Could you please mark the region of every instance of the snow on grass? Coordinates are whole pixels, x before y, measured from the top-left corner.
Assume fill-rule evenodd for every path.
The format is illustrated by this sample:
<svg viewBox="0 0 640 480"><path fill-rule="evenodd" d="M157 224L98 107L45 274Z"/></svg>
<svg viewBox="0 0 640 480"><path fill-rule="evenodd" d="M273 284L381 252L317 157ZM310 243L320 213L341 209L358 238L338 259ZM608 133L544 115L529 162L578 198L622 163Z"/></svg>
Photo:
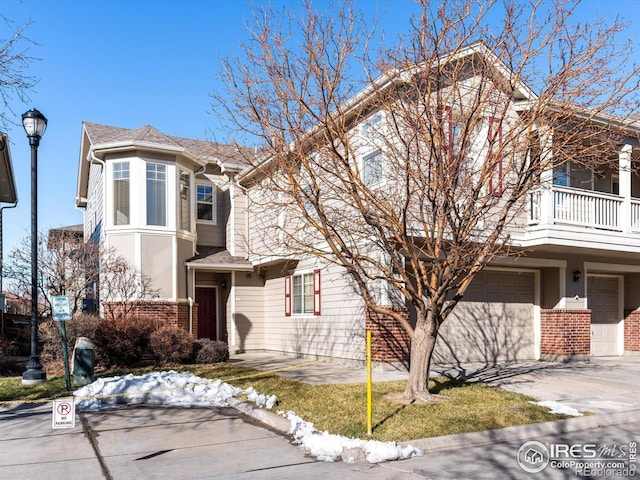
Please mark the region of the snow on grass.
<svg viewBox="0 0 640 480"><path fill-rule="evenodd" d="M218 379L213 380L197 377L193 373L169 371L151 373L139 376L131 374L117 377L102 378L75 391L77 410L91 411L131 404L140 404L185 407L210 406L227 407L230 398L246 395L248 401L266 409L273 409L277 400L275 395L267 396L259 393L252 387L245 389L235 387ZM393 442L370 441L350 438L317 431L313 424L305 421L293 412L283 414L290 422L290 434L317 459L327 461L335 461L339 459L349 462L355 461L362 453L370 463L409 458L423 453L412 446L403 447Z"/></svg>
<svg viewBox="0 0 640 480"><path fill-rule="evenodd" d="M422 451L410 445L403 447L393 442L386 442L348 438L343 436L331 434L326 431L321 433L316 430L313 424L305 421L291 411L283 414L290 422L290 428L289 433L293 435L295 439L317 459L325 461L336 461L339 457L346 462L353 462L356 455L355 451L359 450L363 452L368 462L373 463L409 458L422 455Z"/></svg>
<svg viewBox="0 0 640 480"><path fill-rule="evenodd" d="M584 415L574 408L556 401L540 401L536 402L530 402L543 407L549 408L551 414L561 414L571 416L580 416Z"/></svg>

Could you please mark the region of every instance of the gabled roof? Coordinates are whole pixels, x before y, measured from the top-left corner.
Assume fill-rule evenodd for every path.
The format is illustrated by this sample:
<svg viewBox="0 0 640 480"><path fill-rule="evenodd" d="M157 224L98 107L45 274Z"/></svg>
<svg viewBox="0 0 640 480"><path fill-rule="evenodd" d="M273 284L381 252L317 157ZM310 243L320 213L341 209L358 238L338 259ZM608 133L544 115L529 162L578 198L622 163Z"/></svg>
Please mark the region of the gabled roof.
<svg viewBox="0 0 640 480"><path fill-rule="evenodd" d="M245 157L251 152L247 149L240 149L236 146L207 141L167 135L150 125L147 125L134 129L106 125L89 122L83 122L76 199L76 206L85 207L88 186L89 166L91 161L103 157L105 153L136 150L176 155L201 167L210 164L219 166L223 172L238 172L246 167Z"/></svg>
<svg viewBox="0 0 640 480"><path fill-rule="evenodd" d="M537 97L533 90L520 79L516 77L514 73L493 51L480 41L454 50L433 60L431 64L424 62L406 65L391 69L381 74L365 87L345 102L338 111L331 113L335 116L341 115L350 123L366 110L381 92L401 84L409 82L414 77L439 65L471 58L482 59L497 72L496 78L501 79L503 84L509 89L514 100L523 101L535 101ZM267 166L271 160L269 156L260 161L257 167L247 169L240 174L240 181L248 180L261 171L261 167ZM307 138L312 139L316 134L324 135L317 127L312 127L307 133Z"/></svg>
<svg viewBox="0 0 640 480"><path fill-rule="evenodd" d="M82 122L89 141L94 148L104 145L119 144L144 144L171 147L181 149L199 159L207 162L219 157L228 163L236 163L242 167L244 164L236 146L217 143L207 141L167 135L150 125L146 125L135 129L131 129L88 122Z"/></svg>
<svg viewBox="0 0 640 480"><path fill-rule="evenodd" d="M190 267L194 267L200 269L226 271L253 271L253 265L245 258L232 256L229 251L222 247L213 247L196 245L197 252L195 256L186 260L185 265Z"/></svg>

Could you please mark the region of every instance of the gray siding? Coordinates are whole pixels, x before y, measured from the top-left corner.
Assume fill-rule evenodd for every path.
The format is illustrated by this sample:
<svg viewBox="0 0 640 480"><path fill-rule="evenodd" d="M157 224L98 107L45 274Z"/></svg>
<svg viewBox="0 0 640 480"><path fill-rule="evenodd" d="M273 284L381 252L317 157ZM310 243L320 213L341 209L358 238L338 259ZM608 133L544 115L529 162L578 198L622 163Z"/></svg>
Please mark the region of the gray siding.
<svg viewBox="0 0 640 480"><path fill-rule="evenodd" d="M264 279L256 273L237 272L235 292L236 300L236 312L233 318L229 303L227 312L230 349L231 354L252 350L260 350L265 349L264 343L265 329L263 305L264 289ZM235 327L235 344L231 345L231 329Z"/></svg>
<svg viewBox="0 0 640 480"><path fill-rule="evenodd" d="M173 299L173 273L174 271L172 249L172 237L167 235L141 235L141 241L142 261L141 268L142 272L151 280L151 288L159 290L159 296L164 299Z"/></svg>
<svg viewBox="0 0 640 480"><path fill-rule="evenodd" d="M197 242L198 244L207 246L226 247L226 224L228 217L229 205L228 196L228 192L221 189L214 185L216 192L216 205L213 206L216 210L216 224L196 222ZM201 180L197 180L196 184L208 183Z"/></svg>
<svg viewBox="0 0 640 480"><path fill-rule="evenodd" d="M284 307L284 278L286 273L279 269L272 269L267 272L264 293L264 305L265 315L264 348L298 355L321 356L332 356L351 359L364 359L364 310L361 298L355 293L342 269L334 266L325 266L321 271L321 315L294 315L286 317ZM297 266L299 271L303 266L314 268L312 263Z"/></svg>

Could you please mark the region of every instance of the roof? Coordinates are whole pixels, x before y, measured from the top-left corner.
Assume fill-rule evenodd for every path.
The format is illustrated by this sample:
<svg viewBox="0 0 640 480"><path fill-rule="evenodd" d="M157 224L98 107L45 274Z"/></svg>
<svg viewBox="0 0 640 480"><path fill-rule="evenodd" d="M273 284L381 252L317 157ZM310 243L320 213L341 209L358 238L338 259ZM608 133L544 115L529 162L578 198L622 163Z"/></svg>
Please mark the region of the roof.
<svg viewBox="0 0 640 480"><path fill-rule="evenodd" d="M241 166L246 166L242 159L246 151L240 152L237 146L202 140L166 135L151 125L147 125L134 129L106 125L88 122L82 122L91 145L95 146L116 143L143 143L167 146L185 150L200 160L209 161L218 158L226 163L235 163Z"/></svg>
<svg viewBox="0 0 640 480"><path fill-rule="evenodd" d="M13 171L8 139L6 134L0 132L0 202L17 204L17 191Z"/></svg>
<svg viewBox="0 0 640 480"><path fill-rule="evenodd" d="M198 245L196 247L197 252L195 256L186 260L185 264L190 267L202 269L226 271L234 270L239 271L253 271L253 265L246 258L242 257L232 256L229 251L222 247L214 247Z"/></svg>
<svg viewBox="0 0 640 480"><path fill-rule="evenodd" d="M133 129L100 124L85 121L82 125L82 135L75 202L77 207L85 207L88 187L89 169L91 159L99 159L107 152L129 151L138 149L154 152L162 152L183 157L194 163L198 168L210 164L218 166L223 173L236 173L248 167L248 158L253 155L252 150L240 146L168 135L149 125Z"/></svg>

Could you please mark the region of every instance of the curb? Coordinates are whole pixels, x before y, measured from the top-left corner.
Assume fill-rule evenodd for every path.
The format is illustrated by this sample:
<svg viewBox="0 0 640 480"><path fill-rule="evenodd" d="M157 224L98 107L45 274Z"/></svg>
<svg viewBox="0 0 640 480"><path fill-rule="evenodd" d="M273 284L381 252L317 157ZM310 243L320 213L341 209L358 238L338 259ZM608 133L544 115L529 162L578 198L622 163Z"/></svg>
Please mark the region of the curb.
<svg viewBox="0 0 640 480"><path fill-rule="evenodd" d="M565 419L554 421L501 428L489 430L413 440L398 443L403 446L412 445L426 452L454 448L479 446L516 440L520 438L530 439L549 434L561 434L636 421L640 415L640 409Z"/></svg>
<svg viewBox="0 0 640 480"><path fill-rule="evenodd" d="M233 408L261 422L285 435L289 435L290 422L286 418L264 409L256 407L249 403L241 401L234 397L231 397L225 401Z"/></svg>
<svg viewBox="0 0 640 480"><path fill-rule="evenodd" d="M640 409L626 411L593 415L581 417L495 429L399 442L398 445L405 447L410 445L420 449L425 452L464 447L471 447L506 442L522 438L529 439L551 434L561 434L626 423L637 420L640 416ZM230 406L280 432L285 435L289 435L290 424L287 419L272 412L259 408L235 398L229 398L228 402Z"/></svg>

